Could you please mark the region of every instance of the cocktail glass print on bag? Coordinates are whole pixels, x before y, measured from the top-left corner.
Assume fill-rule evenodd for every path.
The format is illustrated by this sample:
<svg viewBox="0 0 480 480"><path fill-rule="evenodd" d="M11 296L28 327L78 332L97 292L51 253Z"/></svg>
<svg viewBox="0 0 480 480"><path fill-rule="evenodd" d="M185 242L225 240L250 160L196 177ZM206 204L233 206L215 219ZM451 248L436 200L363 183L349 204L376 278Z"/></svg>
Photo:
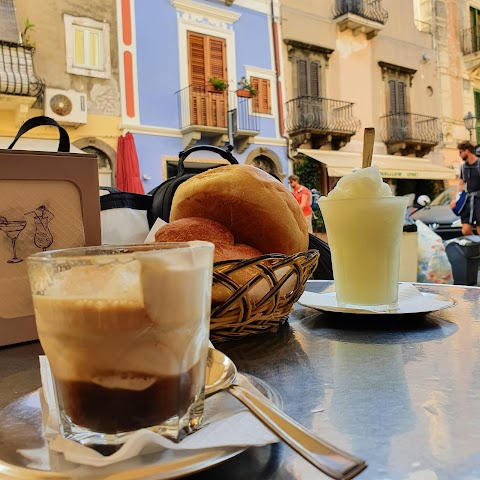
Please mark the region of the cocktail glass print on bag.
<svg viewBox="0 0 480 480"><path fill-rule="evenodd" d="M25 228L27 222L23 220L19 220L7 221L6 217L0 216L0 230L4 232L7 237L11 242L12 248L13 257L6 262L9 263L18 263L23 261L23 259L17 257L16 247L16 243L17 239L20 234Z"/></svg>
<svg viewBox="0 0 480 480"><path fill-rule="evenodd" d="M321 211L325 222L331 254L337 301L338 305L347 308L364 308L377 311L395 311L398 305L398 293L400 250L403 227L403 221L408 201L407 197L383 197L376 198L326 199L320 202Z"/></svg>
<svg viewBox="0 0 480 480"><path fill-rule="evenodd" d="M27 259L39 338L50 364L54 379L63 436L87 445L96 444L110 445L123 443L127 433L146 427L176 441L201 427L203 417L205 373L208 348L214 244L206 242L189 242L143 245L79 248L37 253Z"/></svg>
<svg viewBox="0 0 480 480"><path fill-rule="evenodd" d="M53 241L53 236L48 226L50 221L54 218L53 213L48 210L43 204L36 209L32 211L25 213L25 215L33 215L34 222L35 226L34 243L37 247L45 251L52 245Z"/></svg>

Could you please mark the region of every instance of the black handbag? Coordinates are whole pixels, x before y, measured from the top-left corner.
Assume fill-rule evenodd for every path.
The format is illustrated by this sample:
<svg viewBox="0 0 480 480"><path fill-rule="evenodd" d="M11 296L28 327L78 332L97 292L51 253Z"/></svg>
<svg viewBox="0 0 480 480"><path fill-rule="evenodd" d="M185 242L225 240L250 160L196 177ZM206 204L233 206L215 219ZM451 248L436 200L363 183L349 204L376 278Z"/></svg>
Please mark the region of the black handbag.
<svg viewBox="0 0 480 480"><path fill-rule="evenodd" d="M151 228L158 217L167 222L169 222L171 208L174 195L178 187L184 182L195 175L195 173L185 174L185 168L184 163L186 158L191 154L198 151L208 151L216 153L232 164L238 164L238 162L232 154L233 146L228 146L226 150L214 146L204 145L199 145L183 151L179 153L178 171L176 176L168 179L148 193L153 196L152 205L148 217L148 221Z"/></svg>

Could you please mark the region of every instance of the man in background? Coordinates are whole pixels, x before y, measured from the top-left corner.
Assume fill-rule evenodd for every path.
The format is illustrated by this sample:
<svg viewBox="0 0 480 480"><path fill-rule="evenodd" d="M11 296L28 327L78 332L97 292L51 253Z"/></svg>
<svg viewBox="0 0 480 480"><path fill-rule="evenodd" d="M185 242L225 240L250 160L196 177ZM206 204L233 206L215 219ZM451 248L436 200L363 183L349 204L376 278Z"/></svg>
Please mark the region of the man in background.
<svg viewBox="0 0 480 480"><path fill-rule="evenodd" d="M307 228L309 233L313 233L312 219L311 198L311 194L310 190L306 187L300 184L298 175L290 175L288 178L288 182L290 186L293 190L292 192L301 207L307 224Z"/></svg>
<svg viewBox="0 0 480 480"><path fill-rule="evenodd" d="M474 153L474 147L470 142L464 141L458 145L459 154L464 162L460 169L460 177L457 188L457 194L463 190L466 190L468 195L465 205L460 213L462 226L462 236L473 235L473 226L476 225L477 234L480 235L480 161ZM456 195L450 205L453 209L456 205Z"/></svg>

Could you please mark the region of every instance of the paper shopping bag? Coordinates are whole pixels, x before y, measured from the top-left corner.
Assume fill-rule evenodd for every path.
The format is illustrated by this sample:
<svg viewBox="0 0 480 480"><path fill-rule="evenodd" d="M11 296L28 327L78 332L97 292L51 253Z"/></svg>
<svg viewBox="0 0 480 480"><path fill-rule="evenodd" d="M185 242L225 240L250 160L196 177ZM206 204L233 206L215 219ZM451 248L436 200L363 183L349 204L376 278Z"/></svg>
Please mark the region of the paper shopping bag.
<svg viewBox="0 0 480 480"><path fill-rule="evenodd" d="M69 140L65 130L48 117L36 117L24 123L10 149L21 135L32 128L43 125L54 125L59 128L61 139L59 146L63 151L55 152L8 150L0 150L0 346L37 339L33 308L27 272L26 258L36 252L93 245L99 245L101 241L100 226L99 188L97 158L93 155L69 153Z"/></svg>

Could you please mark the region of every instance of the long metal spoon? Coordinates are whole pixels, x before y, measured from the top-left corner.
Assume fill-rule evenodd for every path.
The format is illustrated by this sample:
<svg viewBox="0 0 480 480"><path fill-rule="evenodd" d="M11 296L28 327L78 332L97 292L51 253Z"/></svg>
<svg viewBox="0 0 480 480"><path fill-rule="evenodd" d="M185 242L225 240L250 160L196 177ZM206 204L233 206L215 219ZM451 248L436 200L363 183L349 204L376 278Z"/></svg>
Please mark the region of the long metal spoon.
<svg viewBox="0 0 480 480"><path fill-rule="evenodd" d="M255 394L250 390L234 383L237 375L237 368L228 356L213 348L209 348L207 364L207 374L205 391L207 396L222 390L226 390L247 406L254 415L258 418L280 438L298 453L325 474L336 480L348 480L353 478L366 468L366 463L362 460L338 449L322 440L279 410L266 399L260 395Z"/></svg>

